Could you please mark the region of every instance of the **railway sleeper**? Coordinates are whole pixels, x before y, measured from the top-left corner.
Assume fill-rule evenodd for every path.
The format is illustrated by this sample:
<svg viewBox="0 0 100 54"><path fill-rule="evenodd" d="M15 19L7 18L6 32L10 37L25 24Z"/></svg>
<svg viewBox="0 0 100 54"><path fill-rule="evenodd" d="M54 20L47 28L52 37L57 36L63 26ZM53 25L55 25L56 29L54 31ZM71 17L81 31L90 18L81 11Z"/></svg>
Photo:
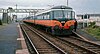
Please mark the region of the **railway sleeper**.
<svg viewBox="0 0 100 54"><path fill-rule="evenodd" d="M92 49L99 49L96 47L87 47L85 48Z"/></svg>
<svg viewBox="0 0 100 54"><path fill-rule="evenodd" d="M100 51L96 52L100 54Z"/></svg>
<svg viewBox="0 0 100 54"><path fill-rule="evenodd" d="M58 54L58 53L40 53L40 54ZM60 54L60 53L59 53Z"/></svg>
<svg viewBox="0 0 100 54"><path fill-rule="evenodd" d="M42 50L44 51L38 51L41 53L57 53L57 51L48 51L50 50L46 51Z"/></svg>
<svg viewBox="0 0 100 54"><path fill-rule="evenodd" d="M42 54L50 54L48 53L53 54L58 54L60 52L58 52L53 49L37 49L39 52L40 54L44 53Z"/></svg>
<svg viewBox="0 0 100 54"><path fill-rule="evenodd" d="M84 47L91 48L96 48L98 47L94 47L93 45L87 45L89 46L85 45L84 46Z"/></svg>
<svg viewBox="0 0 100 54"><path fill-rule="evenodd" d="M43 51L49 51L47 50L51 51L54 51L54 49L38 49L36 50Z"/></svg>
<svg viewBox="0 0 100 54"><path fill-rule="evenodd" d="M93 51L100 52L100 49L93 49Z"/></svg>

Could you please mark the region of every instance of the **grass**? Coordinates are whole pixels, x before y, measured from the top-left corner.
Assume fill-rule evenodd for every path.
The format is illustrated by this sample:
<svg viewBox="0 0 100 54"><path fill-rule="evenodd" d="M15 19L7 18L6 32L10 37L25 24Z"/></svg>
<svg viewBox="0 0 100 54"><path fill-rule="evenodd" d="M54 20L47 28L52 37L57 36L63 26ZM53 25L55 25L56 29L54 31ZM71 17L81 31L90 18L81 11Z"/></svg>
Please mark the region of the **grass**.
<svg viewBox="0 0 100 54"><path fill-rule="evenodd" d="M100 40L100 27L96 26L92 25L94 26L90 26L87 28L83 29L84 31L92 35L99 40Z"/></svg>

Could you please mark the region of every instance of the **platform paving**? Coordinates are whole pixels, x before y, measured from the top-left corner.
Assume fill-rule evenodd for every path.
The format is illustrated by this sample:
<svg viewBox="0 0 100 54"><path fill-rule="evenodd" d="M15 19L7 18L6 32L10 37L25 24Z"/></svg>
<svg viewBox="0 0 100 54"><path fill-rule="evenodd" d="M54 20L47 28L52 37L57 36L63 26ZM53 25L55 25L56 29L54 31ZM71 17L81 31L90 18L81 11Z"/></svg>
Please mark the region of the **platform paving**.
<svg viewBox="0 0 100 54"><path fill-rule="evenodd" d="M7 24L2 24L4 25L0 25L0 30L4 28L4 26L5 28Z"/></svg>
<svg viewBox="0 0 100 54"><path fill-rule="evenodd" d="M4 27L5 28L0 29L0 54L15 54L17 49L20 49L21 48L20 41L17 40L17 39L19 36L18 32L17 23L12 23L14 24L9 24Z"/></svg>
<svg viewBox="0 0 100 54"><path fill-rule="evenodd" d="M96 38L89 34L85 32L80 29L77 29L76 32L77 33L80 35L82 36L80 37L83 37L88 40L91 41L98 41Z"/></svg>

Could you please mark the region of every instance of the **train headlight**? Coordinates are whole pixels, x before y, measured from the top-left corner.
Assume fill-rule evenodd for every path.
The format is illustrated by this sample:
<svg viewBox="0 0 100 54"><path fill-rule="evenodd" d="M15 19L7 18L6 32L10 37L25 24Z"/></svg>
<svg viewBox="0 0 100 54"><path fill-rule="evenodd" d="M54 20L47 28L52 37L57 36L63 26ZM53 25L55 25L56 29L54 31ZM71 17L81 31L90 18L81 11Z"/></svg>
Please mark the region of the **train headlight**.
<svg viewBox="0 0 100 54"><path fill-rule="evenodd" d="M61 23L65 23L65 21L61 21Z"/></svg>

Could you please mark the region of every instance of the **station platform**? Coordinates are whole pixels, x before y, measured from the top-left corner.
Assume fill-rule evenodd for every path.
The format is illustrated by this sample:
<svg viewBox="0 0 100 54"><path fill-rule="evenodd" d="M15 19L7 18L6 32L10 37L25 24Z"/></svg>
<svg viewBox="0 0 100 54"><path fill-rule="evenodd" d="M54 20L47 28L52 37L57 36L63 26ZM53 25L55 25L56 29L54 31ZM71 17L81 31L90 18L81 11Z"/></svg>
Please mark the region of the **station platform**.
<svg viewBox="0 0 100 54"><path fill-rule="evenodd" d="M24 46L25 49L23 49L23 47L22 47L22 41L21 41L23 39L24 40L24 38L20 38L20 32L19 31L20 29L18 28L18 23L9 24L2 27L1 25L0 28L2 28L0 29L0 54L24 54L22 52L24 52L26 54L27 52L26 51L29 51L27 50L26 46ZM25 44L25 43L24 43ZM24 52L25 51L25 52Z"/></svg>
<svg viewBox="0 0 100 54"><path fill-rule="evenodd" d="M76 32L77 34L81 35L81 37L87 40L92 41L98 41L96 38L89 34L85 32L80 29L77 29Z"/></svg>

